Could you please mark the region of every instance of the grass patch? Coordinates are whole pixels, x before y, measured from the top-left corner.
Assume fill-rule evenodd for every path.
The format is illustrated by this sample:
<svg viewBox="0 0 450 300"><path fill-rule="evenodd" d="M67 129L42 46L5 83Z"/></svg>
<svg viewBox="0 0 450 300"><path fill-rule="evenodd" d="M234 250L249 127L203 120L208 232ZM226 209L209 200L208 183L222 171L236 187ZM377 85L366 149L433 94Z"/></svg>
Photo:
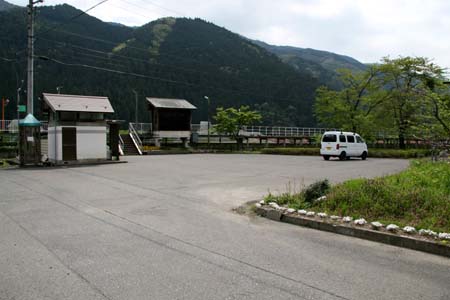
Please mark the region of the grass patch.
<svg viewBox="0 0 450 300"><path fill-rule="evenodd" d="M10 166L8 162L5 160L0 159L0 169L2 168L6 168Z"/></svg>
<svg viewBox="0 0 450 300"><path fill-rule="evenodd" d="M283 193L276 195L269 193L264 199L266 203L275 202L281 205L286 205L291 208L298 209L306 209L311 207L314 205L314 201L318 198L325 195L331 188L328 180L322 180L315 183L305 188L301 192L296 192L294 186L294 192L292 192L291 186L292 185L288 184L287 191Z"/></svg>
<svg viewBox="0 0 450 300"><path fill-rule="evenodd" d="M425 149L408 149L404 150L400 149L369 149L369 157L376 158L401 158L405 159L414 158L421 158L431 156L431 150ZM320 148L266 148L261 150L261 153L266 154L291 155L316 156L320 155Z"/></svg>
<svg viewBox="0 0 450 300"><path fill-rule="evenodd" d="M414 160L408 169L398 174L372 179L360 179L350 180L332 187L327 193L327 200L318 202L307 202L305 196L305 191L298 193L286 193L278 196L268 195L266 201L272 201L282 205L286 204L293 208L309 208L317 212L319 211L342 216L351 216L355 218L363 217L370 221L379 221L385 224L394 223L400 226L410 225L420 229L429 229L440 232L450 232L450 164L446 162L433 162L422 160Z"/></svg>
<svg viewBox="0 0 450 300"><path fill-rule="evenodd" d="M263 154L267 154L286 155L307 155L316 156L320 155L320 149L318 148L265 148L261 150L262 155Z"/></svg>

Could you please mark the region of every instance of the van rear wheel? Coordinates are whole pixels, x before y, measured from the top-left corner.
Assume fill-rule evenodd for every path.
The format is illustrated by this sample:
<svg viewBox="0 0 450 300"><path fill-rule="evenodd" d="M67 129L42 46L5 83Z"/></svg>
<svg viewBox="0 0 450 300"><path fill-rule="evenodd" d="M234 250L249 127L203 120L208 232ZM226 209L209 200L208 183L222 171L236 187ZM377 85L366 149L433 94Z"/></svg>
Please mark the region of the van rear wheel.
<svg viewBox="0 0 450 300"><path fill-rule="evenodd" d="M366 160L367 158L367 153L368 152L364 151L361 156L362 161L363 160Z"/></svg>
<svg viewBox="0 0 450 300"><path fill-rule="evenodd" d="M344 161L342 160L346 160L347 156L346 157L346 152L344 151L342 152L341 152L339 156L339 160Z"/></svg>
<svg viewBox="0 0 450 300"><path fill-rule="evenodd" d="M329 155L323 155L323 159L327 161L331 158L330 157Z"/></svg>

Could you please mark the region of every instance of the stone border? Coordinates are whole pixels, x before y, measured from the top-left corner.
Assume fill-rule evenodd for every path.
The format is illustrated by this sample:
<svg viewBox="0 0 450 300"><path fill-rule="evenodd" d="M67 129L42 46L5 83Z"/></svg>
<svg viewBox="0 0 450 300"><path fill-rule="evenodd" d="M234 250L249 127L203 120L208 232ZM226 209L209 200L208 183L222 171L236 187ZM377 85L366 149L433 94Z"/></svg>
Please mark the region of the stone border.
<svg viewBox="0 0 450 300"><path fill-rule="evenodd" d="M450 258L450 244L449 246L436 242L427 240L417 239L407 236L388 233L370 229L347 226L337 223L324 222L324 221L287 213L267 207L256 207L256 213L261 216L272 220L320 230L363 239L391 245L415 250L425 252Z"/></svg>

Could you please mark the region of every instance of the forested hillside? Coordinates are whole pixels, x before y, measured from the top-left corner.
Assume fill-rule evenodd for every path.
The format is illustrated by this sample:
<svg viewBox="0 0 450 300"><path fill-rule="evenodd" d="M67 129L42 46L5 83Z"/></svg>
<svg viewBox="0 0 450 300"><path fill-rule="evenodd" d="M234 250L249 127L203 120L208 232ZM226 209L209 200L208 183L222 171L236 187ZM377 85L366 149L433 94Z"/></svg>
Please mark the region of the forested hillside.
<svg viewBox="0 0 450 300"><path fill-rule="evenodd" d="M103 95L110 97L116 112L115 118L127 120L134 119L134 89L139 93L139 121L149 120L144 96L185 98L199 108L194 115L194 122L206 120L207 108L204 96L211 98L212 111L219 106L229 106L249 105L263 114L263 123L268 125L305 126L315 125L312 109L315 90L323 81L310 73L283 63L280 58L246 39L223 28L199 19L173 18L160 19L137 28L133 28L105 22L87 15L70 20L81 12L66 4L52 7L40 7L36 19L36 55L35 94L37 98L42 92L56 92L56 87L61 87L61 93L76 94ZM15 100L16 90L22 79L26 79L26 8L15 8L0 12L0 36L3 46L0 50L0 94ZM10 119L14 114L14 109L11 105L6 112ZM37 99L35 111L39 111L40 104Z"/></svg>
<svg viewBox="0 0 450 300"><path fill-rule="evenodd" d="M264 48L270 52L276 55L284 62L290 65L300 72L308 72L322 83L337 88L341 87L341 84L338 73L338 69L348 69L356 72L360 72L366 70L367 66L351 57L330 52L306 48L302 48L287 46L275 46L259 41L252 41L256 44Z"/></svg>

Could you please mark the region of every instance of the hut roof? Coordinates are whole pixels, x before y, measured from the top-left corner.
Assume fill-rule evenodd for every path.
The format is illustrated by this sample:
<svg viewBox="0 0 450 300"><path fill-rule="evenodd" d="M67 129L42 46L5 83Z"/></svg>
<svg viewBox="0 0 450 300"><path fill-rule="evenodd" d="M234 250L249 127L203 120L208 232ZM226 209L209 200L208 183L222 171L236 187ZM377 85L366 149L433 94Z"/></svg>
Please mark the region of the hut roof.
<svg viewBox="0 0 450 300"><path fill-rule="evenodd" d="M177 99L157 98L153 98L147 97L147 100L153 107L158 108L182 109L196 110L195 109L197 108L194 106L186 100L182 99Z"/></svg>
<svg viewBox="0 0 450 300"><path fill-rule="evenodd" d="M108 98L106 97L90 96L72 95L56 94L52 94L44 93L43 96L45 102L54 112L59 111L67 111L86 112L109 113L114 113L113 109Z"/></svg>

